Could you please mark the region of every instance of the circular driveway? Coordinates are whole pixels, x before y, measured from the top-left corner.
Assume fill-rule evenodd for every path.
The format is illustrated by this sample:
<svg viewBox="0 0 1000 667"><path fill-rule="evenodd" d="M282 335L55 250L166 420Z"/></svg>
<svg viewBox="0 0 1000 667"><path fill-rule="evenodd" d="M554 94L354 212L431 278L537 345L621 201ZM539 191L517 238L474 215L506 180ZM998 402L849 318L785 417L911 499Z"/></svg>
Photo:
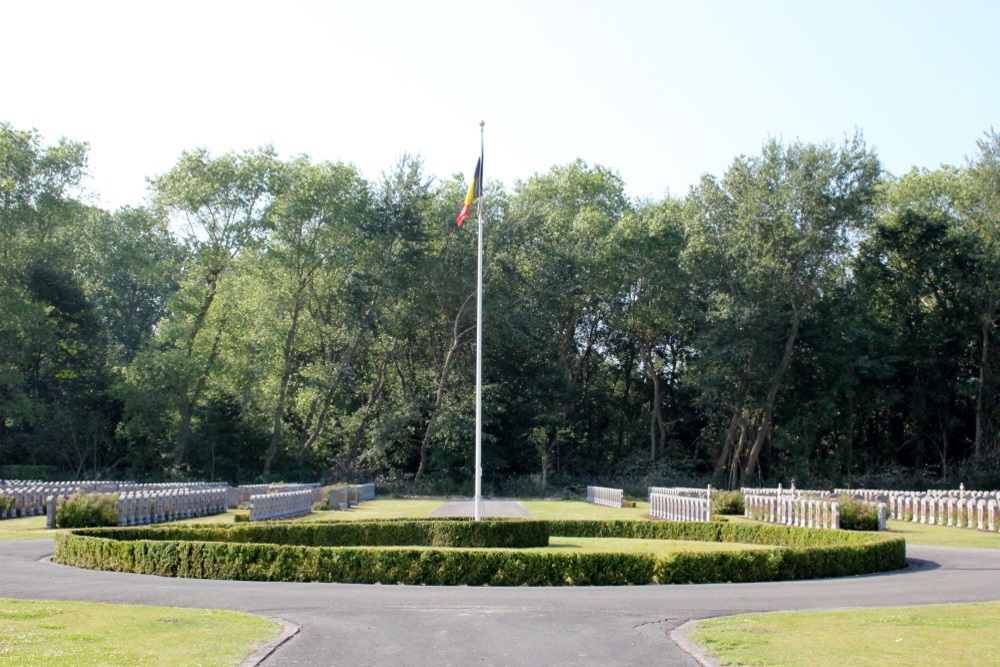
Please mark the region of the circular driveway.
<svg viewBox="0 0 1000 667"><path fill-rule="evenodd" d="M57 565L44 559L53 552L53 540L0 541L0 597L66 600L240 610L290 621L302 629L264 661L263 665L325 665L346 662L357 665L470 665L532 665L631 664L696 665L696 661L670 639L669 632L689 620L747 612L1000 601L1000 550L908 546L909 567L899 572L839 579L776 583L602 587L531 588L399 586L195 580L84 570Z"/></svg>

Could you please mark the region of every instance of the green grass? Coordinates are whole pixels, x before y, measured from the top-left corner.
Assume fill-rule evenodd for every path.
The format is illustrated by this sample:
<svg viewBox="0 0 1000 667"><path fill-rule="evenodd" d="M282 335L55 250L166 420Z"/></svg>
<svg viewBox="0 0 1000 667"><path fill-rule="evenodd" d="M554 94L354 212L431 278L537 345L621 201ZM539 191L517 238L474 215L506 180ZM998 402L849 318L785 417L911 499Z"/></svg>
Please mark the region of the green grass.
<svg viewBox="0 0 1000 667"><path fill-rule="evenodd" d="M12 519L0 520L0 541L12 540L52 538L57 534L66 531L60 530L46 530L46 516L37 516Z"/></svg>
<svg viewBox="0 0 1000 667"><path fill-rule="evenodd" d="M1000 549L1000 532L989 532L952 527L931 525L891 520L886 524L891 533L902 535L908 544L931 546L939 546L973 548Z"/></svg>
<svg viewBox="0 0 1000 667"><path fill-rule="evenodd" d="M1000 533L918 524L907 522L889 521L888 525L890 532L902 535L909 544L935 546L1000 549ZM365 502L346 511L322 511L296 520L301 521L343 521L394 518L425 518L444 501L440 499L392 499L386 498ZM536 518L576 520L591 519L641 519L650 512L648 503L637 501L637 507L618 509L595 505L580 501L555 501L521 500L521 505ZM0 521L0 540L51 538L61 530L46 530L44 516ZM180 523L233 523L233 510L224 514L187 520ZM747 521L742 517L735 516L726 518L733 522Z"/></svg>
<svg viewBox="0 0 1000 667"><path fill-rule="evenodd" d="M39 539L52 538L56 535L65 532L67 529L46 529L46 516L36 516L14 519L0 520L0 541L10 540ZM215 515L180 521L175 523L233 523L233 516L236 512L230 511L224 514Z"/></svg>
<svg viewBox="0 0 1000 667"><path fill-rule="evenodd" d="M238 665L262 644L277 636L282 627L273 621L241 612L93 603L0 599L0 665L166 665Z"/></svg>
<svg viewBox="0 0 1000 667"><path fill-rule="evenodd" d="M855 667L868 664L909 666L932 665L1000 665L1000 602L956 605L743 615L702 622L691 634L691 638L723 665Z"/></svg>
<svg viewBox="0 0 1000 667"><path fill-rule="evenodd" d="M364 502L347 510L321 511L296 520L305 522L318 521L345 521L387 519L394 518L427 518L433 510L440 506L444 501L440 499L377 499Z"/></svg>

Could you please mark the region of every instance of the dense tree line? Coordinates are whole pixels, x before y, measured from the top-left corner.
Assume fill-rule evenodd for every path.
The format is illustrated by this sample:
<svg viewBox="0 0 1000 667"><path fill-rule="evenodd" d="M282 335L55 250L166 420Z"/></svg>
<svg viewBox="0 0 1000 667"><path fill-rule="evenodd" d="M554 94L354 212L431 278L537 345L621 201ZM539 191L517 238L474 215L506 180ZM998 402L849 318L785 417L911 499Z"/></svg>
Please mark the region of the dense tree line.
<svg viewBox="0 0 1000 667"><path fill-rule="evenodd" d="M484 465L488 483L530 476L538 485L587 477L660 482L713 481L726 487L797 478L800 484L1000 484L996 332L1000 291L1000 134L985 134L966 165L892 176L859 135L837 144L766 143L758 155L737 157L722 176L706 175L683 196L636 202L613 170L576 161L516 183L510 192L489 181L485 192ZM144 205L109 212L86 203L87 145L64 139L47 146L37 133L0 124L0 467L74 477L253 479L375 478L434 490L471 484L474 429L475 225L454 226L464 179L435 180L409 155L371 182L347 164L281 158L269 147L217 156L200 149L183 153L170 171L152 178Z"/></svg>

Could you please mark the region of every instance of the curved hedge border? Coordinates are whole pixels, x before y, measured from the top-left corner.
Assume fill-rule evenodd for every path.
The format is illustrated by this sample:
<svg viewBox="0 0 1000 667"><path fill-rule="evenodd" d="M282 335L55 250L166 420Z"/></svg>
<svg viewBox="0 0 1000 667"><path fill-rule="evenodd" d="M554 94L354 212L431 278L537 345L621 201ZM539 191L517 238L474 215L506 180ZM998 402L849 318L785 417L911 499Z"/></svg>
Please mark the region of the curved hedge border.
<svg viewBox="0 0 1000 667"><path fill-rule="evenodd" d="M158 527L78 530L56 537L55 562L86 568L182 577L243 580L446 585L605 585L748 582L848 576L893 570L905 567L905 543L902 537L879 534L817 530L768 525L634 521L386 521L357 523L309 523ZM662 557L650 554L612 553L545 553L531 550L419 549L387 546L428 544L410 541L446 533L461 540L482 540L484 535L513 534L522 526L525 534L549 534L570 537L613 537L734 542L771 545L777 549L700 553L677 553Z"/></svg>

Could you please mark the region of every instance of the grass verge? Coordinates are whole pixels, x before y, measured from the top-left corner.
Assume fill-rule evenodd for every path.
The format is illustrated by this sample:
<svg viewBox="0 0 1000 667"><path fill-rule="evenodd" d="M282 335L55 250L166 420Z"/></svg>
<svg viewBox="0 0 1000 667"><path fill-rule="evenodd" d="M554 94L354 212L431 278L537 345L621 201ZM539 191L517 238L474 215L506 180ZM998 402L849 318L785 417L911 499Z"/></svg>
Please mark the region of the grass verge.
<svg viewBox="0 0 1000 667"><path fill-rule="evenodd" d="M90 664L107 665L182 665L225 666L238 665L261 645L278 635L282 627L273 621L241 612L95 603L0 599L0 664L63 666Z"/></svg>
<svg viewBox="0 0 1000 667"><path fill-rule="evenodd" d="M689 636L722 665L854 667L867 664L911 666L934 665L1000 665L1000 602L953 605L742 615L702 622Z"/></svg>
<svg viewBox="0 0 1000 667"><path fill-rule="evenodd" d="M887 525L889 532L903 536L908 544L931 546L995 549L1000 549L1000 532L989 532L952 527L931 525L891 520Z"/></svg>

